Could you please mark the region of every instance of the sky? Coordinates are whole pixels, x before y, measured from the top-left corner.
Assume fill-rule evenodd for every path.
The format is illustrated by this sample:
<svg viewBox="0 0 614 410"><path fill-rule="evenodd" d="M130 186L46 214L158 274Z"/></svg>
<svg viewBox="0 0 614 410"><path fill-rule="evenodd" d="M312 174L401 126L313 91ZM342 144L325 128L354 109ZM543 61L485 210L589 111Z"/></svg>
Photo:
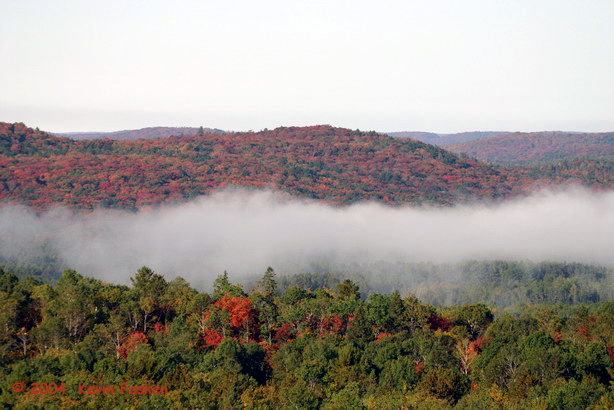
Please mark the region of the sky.
<svg viewBox="0 0 614 410"><path fill-rule="evenodd" d="M235 1L128 1L0 0L0 121L19 122L53 132L108 131L156 126L202 126L233 130L256 130L280 126L326 124L364 130L391 131L417 130L443 132L482 130L530 131L557 130L601 132L614 130L614 23L614 0L523 0L351 1L287 0Z"/></svg>

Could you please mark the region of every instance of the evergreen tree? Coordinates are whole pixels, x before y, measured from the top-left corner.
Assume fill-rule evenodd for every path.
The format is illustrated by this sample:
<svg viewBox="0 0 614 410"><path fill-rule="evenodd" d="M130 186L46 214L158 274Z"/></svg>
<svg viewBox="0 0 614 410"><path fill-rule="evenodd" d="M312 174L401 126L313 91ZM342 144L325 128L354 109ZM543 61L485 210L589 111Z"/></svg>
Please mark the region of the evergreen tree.
<svg viewBox="0 0 614 410"><path fill-rule="evenodd" d="M222 299L223 295L234 296L241 296L245 298L246 294L243 290L241 285L236 285L232 284L229 280L227 271L224 271L224 273L216 278L213 285L213 299L217 301Z"/></svg>
<svg viewBox="0 0 614 410"><path fill-rule="evenodd" d="M363 306L360 306L355 313L348 327L346 338L349 341L360 347L364 347L368 343L373 340L373 333L371 325L368 320Z"/></svg>
<svg viewBox="0 0 614 410"><path fill-rule="evenodd" d="M337 289L339 298L342 299L356 300L360 299L359 286L350 280L346 279L338 285Z"/></svg>

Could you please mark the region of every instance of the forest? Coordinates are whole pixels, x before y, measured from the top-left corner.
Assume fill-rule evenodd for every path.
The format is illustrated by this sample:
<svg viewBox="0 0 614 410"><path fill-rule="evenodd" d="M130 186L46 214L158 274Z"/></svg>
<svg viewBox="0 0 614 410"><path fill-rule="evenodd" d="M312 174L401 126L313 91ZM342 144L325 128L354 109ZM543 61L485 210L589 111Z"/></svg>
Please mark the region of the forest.
<svg viewBox="0 0 614 410"><path fill-rule="evenodd" d="M576 133L554 132L524 133L515 132L447 145L444 148L456 153L463 153L480 160L493 163L525 165L538 163L553 162L575 158L589 158L614 159L614 133Z"/></svg>
<svg viewBox="0 0 614 410"><path fill-rule="evenodd" d="M380 260L342 264L315 260L310 271L277 273L270 267L262 274L231 279L226 271L218 276L209 290L194 286L181 277L143 267L122 284L107 283L71 269L53 246L45 230L16 254L0 254L0 403L6 408L226 408L425 409L614 408L614 273L610 267L561 261L470 260L454 263L410 263ZM57 137L21 124L0 123L0 202L25 205L42 214L62 204L86 215L104 207L145 211L155 205L180 203L230 185L281 190L293 196L339 205L372 200L391 205L446 206L480 200L495 201L525 195L538 188L577 183L599 191L614 187L614 168L609 158L580 157L518 166L493 165L414 140L328 126L285 127L257 132L211 133L130 140L79 140Z"/></svg>
<svg viewBox="0 0 614 410"><path fill-rule="evenodd" d="M527 305L555 304L572 305L614 300L614 270L606 267L578 263L513 261L505 260L471 260L450 264L388 262L384 261L367 263L337 264L319 263L317 271L306 273L283 274L278 278L281 291L293 285L316 291L320 287L335 287L347 278L356 283L366 297L376 293L388 294L398 291L403 294L414 294L424 302L438 306L444 306L483 303L495 309L518 313ZM244 282L249 286L256 282L251 278Z"/></svg>
<svg viewBox="0 0 614 410"><path fill-rule="evenodd" d="M26 204L40 211L62 204L76 209L113 208L137 209L158 204L183 202L228 185L281 190L299 198L316 199L330 204L341 205L364 201L376 201L391 205L448 205L479 200L495 201L527 194L539 188L575 183L602 190L614 187L613 165L608 161L596 162L590 159L526 168L495 166L418 141L328 126L285 127L257 132L209 133L132 141L104 139L74 141L30 128L20 123L0 123L0 202Z"/></svg>
<svg viewBox="0 0 614 410"><path fill-rule="evenodd" d="M241 1L0 1L0 339L0 409L45 410L83 409L364 410L614 410L614 0L512 1Z"/></svg>
<svg viewBox="0 0 614 410"><path fill-rule="evenodd" d="M572 409L592 407L605 409L614 407L614 302L567 304L528 304L514 314L480 303L435 307L410 294L402 295L398 292L363 294L355 282L345 278L333 286L305 287L280 281L272 267L248 287L232 282L226 272L217 277L210 293L196 291L181 276L169 281L145 266L135 273L128 286L109 284L67 269L53 287L30 277L20 278L9 272L0 271L0 402L4 407L33 408L256 408L322 408L333 409L430 408L491 409L525 408ZM120 386L145 386L159 386L165 394L120 394ZM26 388L20 393L10 388L19 382Z"/></svg>
<svg viewBox="0 0 614 410"><path fill-rule="evenodd" d="M113 132L88 132L54 133L54 135L79 140L88 139L86 140L107 138L115 140L131 140L155 138L184 135L191 135L207 133L224 132L223 130L202 127L198 128L194 127L148 127L143 129L117 131Z"/></svg>

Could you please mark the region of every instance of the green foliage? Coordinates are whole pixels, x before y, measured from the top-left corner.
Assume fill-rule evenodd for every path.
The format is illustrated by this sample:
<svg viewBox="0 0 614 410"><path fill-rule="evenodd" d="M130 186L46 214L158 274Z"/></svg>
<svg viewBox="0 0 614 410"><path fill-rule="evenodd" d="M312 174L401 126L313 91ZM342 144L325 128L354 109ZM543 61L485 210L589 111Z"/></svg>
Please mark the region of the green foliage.
<svg viewBox="0 0 614 410"><path fill-rule="evenodd" d="M228 274L225 270L224 273L216 278L213 285L214 289L212 295L214 300L220 300L224 295L237 296L247 296L240 285L231 284L228 278Z"/></svg>
<svg viewBox="0 0 614 410"><path fill-rule="evenodd" d="M195 290L181 277L167 283L162 276L143 266L132 279L132 287L110 285L83 276L72 270L65 271L54 287L0 271L0 377L4 384L42 382L66 383L67 395L39 396L16 394L7 389L0 390L0 403L7 407L82 408L317 408L340 409L371 408L494 408L607 408L614 403L614 302L574 306L528 305L521 314L494 315L491 308L483 304L470 304L438 309L411 295L373 293L365 300L360 300L355 282L342 280L337 292L325 287L314 291L291 285L279 296L274 271L268 268L249 296L225 274L218 277L213 297ZM77 384L117 386L121 383L167 386L168 396L78 395ZM513 278L523 274L514 264L498 264L497 271ZM532 273L546 277L560 265L542 265Z"/></svg>
<svg viewBox="0 0 614 410"><path fill-rule="evenodd" d="M341 299L358 300L360 297L359 286L355 284L350 280L346 279L337 286L338 296Z"/></svg>
<svg viewBox="0 0 614 410"><path fill-rule="evenodd" d="M451 312L451 316L457 325L462 325L466 327L471 337L475 339L488 327L493 320L494 317L492 311L482 304L464 306Z"/></svg>
<svg viewBox="0 0 614 410"><path fill-rule="evenodd" d="M601 396L606 392L606 387L600 384L593 379L589 377L580 382L573 379L556 383L548 393L547 398L548 408L559 410L588 408L592 405L597 404Z"/></svg>
<svg viewBox="0 0 614 410"><path fill-rule="evenodd" d="M469 389L469 381L467 377L455 369L443 369L437 368L428 372L421 383L421 389L434 397L447 400L454 403L460 399Z"/></svg>
<svg viewBox="0 0 614 410"><path fill-rule="evenodd" d="M279 282L281 291L295 285L313 290L323 287L335 287L342 282L343 277L348 278L360 288L366 297L374 293L392 293L397 290L418 295L422 301L437 305L462 305L483 303L494 308L520 312L523 305L558 303L569 305L588 303L614 299L614 272L611 268L577 263L513 261L468 261L455 264L409 263L393 263L381 262L362 264L322 266L321 271L315 273L280 276Z"/></svg>

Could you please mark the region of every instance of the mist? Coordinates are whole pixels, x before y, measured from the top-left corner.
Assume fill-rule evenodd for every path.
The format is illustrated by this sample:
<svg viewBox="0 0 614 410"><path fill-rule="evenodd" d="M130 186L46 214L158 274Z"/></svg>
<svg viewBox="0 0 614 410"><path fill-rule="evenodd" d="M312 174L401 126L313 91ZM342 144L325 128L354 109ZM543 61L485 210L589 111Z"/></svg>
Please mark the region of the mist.
<svg viewBox="0 0 614 410"><path fill-rule="evenodd" d="M278 192L245 190L231 188L187 203L140 211L100 210L84 214L59 207L39 215L24 207L6 205L0 208L0 256L19 261L44 246L57 253L66 265L84 274L111 282L127 284L138 268L146 265L170 279L180 275L197 287L207 287L217 275L227 270L233 279L262 273L271 265L279 273L308 272L319 262L346 264L380 261L452 263L470 259L496 259L593 263L614 268L614 192L597 193L577 188L560 191L543 191L526 198L495 204L482 203L443 208L423 207L390 207L376 203L362 203L346 207L334 207L311 201L299 200Z"/></svg>

